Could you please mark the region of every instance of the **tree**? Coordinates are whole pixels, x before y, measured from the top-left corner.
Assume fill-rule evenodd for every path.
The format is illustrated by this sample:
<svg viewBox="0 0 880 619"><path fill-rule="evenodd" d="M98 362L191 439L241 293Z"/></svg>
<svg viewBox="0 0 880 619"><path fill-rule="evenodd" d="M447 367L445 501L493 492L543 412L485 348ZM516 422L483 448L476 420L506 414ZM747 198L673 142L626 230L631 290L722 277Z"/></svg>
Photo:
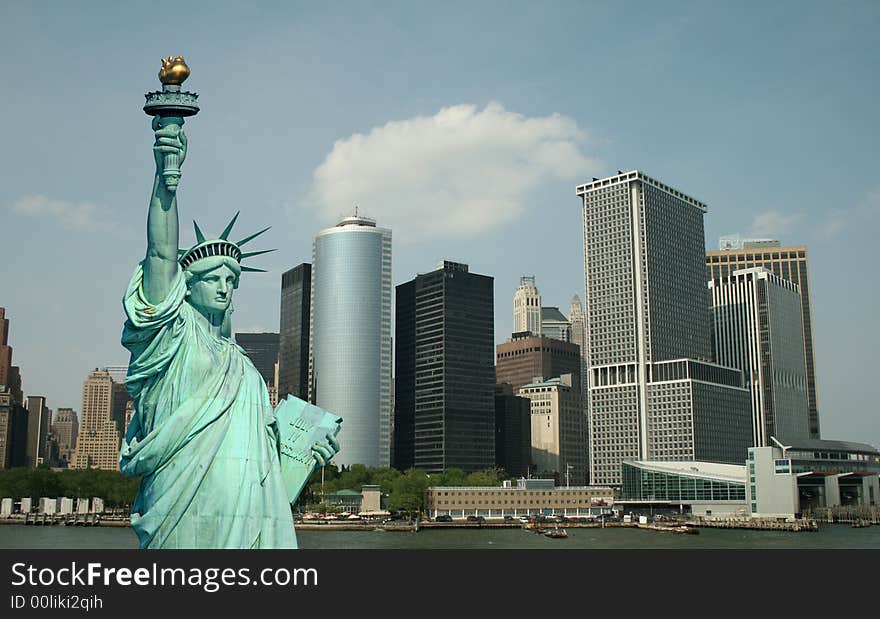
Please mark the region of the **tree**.
<svg viewBox="0 0 880 619"><path fill-rule="evenodd" d="M381 467L376 469L372 469L371 472L370 484L380 486L380 489L383 494L387 494L391 492L393 488L394 481L403 475L402 471L389 467Z"/></svg>
<svg viewBox="0 0 880 619"><path fill-rule="evenodd" d="M463 485L468 486L499 486L504 477L504 473L503 469L488 469L483 471L474 472L468 475Z"/></svg>
<svg viewBox="0 0 880 619"><path fill-rule="evenodd" d="M392 491L388 499L388 508L394 511L402 511L412 514L421 512L423 508L425 491L429 484L429 476L423 471L414 468L408 470L395 480L392 485Z"/></svg>
<svg viewBox="0 0 880 619"><path fill-rule="evenodd" d="M359 491L363 485L370 483L371 474L371 470L362 464L353 464L349 469L341 474L339 480L338 489L349 489Z"/></svg>

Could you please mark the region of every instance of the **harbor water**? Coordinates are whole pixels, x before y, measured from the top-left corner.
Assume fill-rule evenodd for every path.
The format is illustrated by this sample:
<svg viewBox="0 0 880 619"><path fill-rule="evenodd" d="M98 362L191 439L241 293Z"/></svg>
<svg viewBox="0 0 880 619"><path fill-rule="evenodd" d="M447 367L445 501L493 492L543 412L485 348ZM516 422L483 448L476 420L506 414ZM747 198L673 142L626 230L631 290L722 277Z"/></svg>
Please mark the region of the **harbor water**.
<svg viewBox="0 0 880 619"><path fill-rule="evenodd" d="M374 530L356 531L301 531L297 533L300 547L306 549L625 549L880 549L880 526L857 528L840 524L824 524L815 532L764 531L702 528L698 536L629 528L569 528L566 539L553 539L518 528L494 529L426 529L416 532ZM137 539L129 527L89 527L0 525L0 549L116 549L137 548Z"/></svg>

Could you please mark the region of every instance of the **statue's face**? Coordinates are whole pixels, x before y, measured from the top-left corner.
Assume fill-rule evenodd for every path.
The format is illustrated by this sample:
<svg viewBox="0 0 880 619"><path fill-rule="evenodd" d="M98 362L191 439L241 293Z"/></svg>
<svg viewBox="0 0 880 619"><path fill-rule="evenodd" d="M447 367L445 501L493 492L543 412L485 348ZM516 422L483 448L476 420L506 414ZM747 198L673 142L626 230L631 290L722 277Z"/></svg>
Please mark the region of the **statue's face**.
<svg viewBox="0 0 880 619"><path fill-rule="evenodd" d="M188 302L203 314L213 314L219 312L225 312L231 304L233 290L238 276L227 266L222 264L211 270L201 273L193 278L189 286Z"/></svg>

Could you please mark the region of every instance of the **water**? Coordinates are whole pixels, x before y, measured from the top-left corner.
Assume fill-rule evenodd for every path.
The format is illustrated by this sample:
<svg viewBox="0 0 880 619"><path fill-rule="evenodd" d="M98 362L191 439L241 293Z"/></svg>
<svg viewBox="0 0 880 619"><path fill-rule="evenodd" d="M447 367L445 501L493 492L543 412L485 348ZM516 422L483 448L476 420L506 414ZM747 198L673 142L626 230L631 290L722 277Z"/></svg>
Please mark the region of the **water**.
<svg viewBox="0 0 880 619"><path fill-rule="evenodd" d="M880 549L880 526L855 529L847 525L821 525L817 533L802 533L721 529L700 529L700 535L684 535L646 530L617 528L595 529L567 528L569 537L565 539L552 539L520 529L443 529L414 532L368 531L299 531L298 536L300 548L308 549L640 549ZM137 540L131 529L120 527L83 527L4 525L0 528L0 549L116 549L137 548Z"/></svg>

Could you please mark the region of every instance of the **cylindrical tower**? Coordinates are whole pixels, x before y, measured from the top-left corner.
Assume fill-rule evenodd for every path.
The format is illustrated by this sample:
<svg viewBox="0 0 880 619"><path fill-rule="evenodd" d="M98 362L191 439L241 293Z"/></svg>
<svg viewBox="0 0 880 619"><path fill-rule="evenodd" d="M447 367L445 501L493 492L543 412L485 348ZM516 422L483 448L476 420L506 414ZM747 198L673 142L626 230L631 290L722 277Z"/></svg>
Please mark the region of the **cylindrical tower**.
<svg viewBox="0 0 880 619"><path fill-rule="evenodd" d="M391 230L377 227L375 220L356 215L342 220L334 227L322 231L314 238L310 349L310 400L320 407L332 411L344 419L344 429L339 435L340 451L332 460L338 465L362 464L373 467L390 465L391 427Z"/></svg>

